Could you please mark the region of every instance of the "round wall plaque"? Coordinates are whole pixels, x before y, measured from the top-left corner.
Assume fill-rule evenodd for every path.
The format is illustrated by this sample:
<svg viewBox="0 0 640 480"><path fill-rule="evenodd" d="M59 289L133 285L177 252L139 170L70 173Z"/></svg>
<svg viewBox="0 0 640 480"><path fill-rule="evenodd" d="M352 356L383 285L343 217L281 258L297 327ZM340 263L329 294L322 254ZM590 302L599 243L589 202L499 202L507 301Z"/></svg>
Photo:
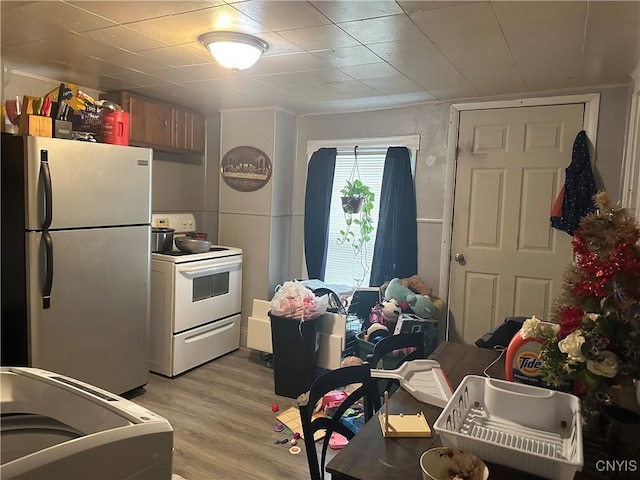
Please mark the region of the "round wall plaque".
<svg viewBox="0 0 640 480"><path fill-rule="evenodd" d="M257 148L249 146L240 146L232 149L225 154L221 162L220 173L225 182L232 188L239 191L246 192L256 191L264 186L269 180L271 176L272 164L267 154Z"/></svg>

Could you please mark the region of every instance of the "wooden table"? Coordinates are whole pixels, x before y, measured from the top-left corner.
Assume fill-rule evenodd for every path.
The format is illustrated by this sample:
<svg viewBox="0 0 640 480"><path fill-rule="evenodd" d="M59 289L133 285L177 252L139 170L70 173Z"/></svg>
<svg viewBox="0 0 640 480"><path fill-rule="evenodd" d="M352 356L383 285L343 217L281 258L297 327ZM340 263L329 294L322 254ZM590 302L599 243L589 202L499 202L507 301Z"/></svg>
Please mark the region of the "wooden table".
<svg viewBox="0 0 640 480"><path fill-rule="evenodd" d="M422 480L419 459L423 452L433 447L442 445L439 436L433 432L432 438L383 438L378 420L374 419L365 424L359 433L339 452L326 464L326 471L331 473L332 480L348 479L353 480ZM499 357L499 353L491 350L479 348L475 346L444 342L428 357L438 361L447 375L454 389L467 374L482 375L486 367ZM389 414L412 414L423 411L431 427L443 409L419 402L403 389L398 389L389 400ZM488 462L491 480L536 480L540 477ZM576 474L576 479L614 479L610 472L602 472L604 476L595 471L595 458L588 459L585 453L585 463L584 472ZM504 356L486 371L492 378L505 379ZM614 478L634 478L625 474ZM640 457L635 459L640 470ZM637 474L637 471L627 473Z"/></svg>

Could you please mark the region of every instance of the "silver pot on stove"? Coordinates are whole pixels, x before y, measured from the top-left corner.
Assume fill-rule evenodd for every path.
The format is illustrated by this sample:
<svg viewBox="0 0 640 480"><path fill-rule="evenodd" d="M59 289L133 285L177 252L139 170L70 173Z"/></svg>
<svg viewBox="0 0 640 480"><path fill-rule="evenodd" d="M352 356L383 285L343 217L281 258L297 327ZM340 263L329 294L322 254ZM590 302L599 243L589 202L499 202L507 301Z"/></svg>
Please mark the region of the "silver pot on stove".
<svg viewBox="0 0 640 480"><path fill-rule="evenodd" d="M170 252L173 250L174 240L174 235L175 229L171 228L159 227L152 227L151 234L151 252Z"/></svg>

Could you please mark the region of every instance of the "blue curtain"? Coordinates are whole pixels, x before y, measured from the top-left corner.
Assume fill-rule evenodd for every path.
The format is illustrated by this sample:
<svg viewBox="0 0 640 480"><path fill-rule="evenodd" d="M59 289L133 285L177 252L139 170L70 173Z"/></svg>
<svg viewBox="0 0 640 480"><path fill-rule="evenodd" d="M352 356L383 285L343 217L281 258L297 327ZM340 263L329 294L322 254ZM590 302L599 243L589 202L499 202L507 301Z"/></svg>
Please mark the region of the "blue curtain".
<svg viewBox="0 0 640 480"><path fill-rule="evenodd" d="M308 278L324 280L326 267L331 197L337 153L337 148L322 148L313 153L308 166L305 199L304 234L305 255Z"/></svg>
<svg viewBox="0 0 640 480"><path fill-rule="evenodd" d="M380 286L386 281L396 277L405 278L417 273L417 230L415 193L411 170L409 150L405 147L390 147L387 151L384 168L380 199L380 210L373 256L370 280L369 286Z"/></svg>

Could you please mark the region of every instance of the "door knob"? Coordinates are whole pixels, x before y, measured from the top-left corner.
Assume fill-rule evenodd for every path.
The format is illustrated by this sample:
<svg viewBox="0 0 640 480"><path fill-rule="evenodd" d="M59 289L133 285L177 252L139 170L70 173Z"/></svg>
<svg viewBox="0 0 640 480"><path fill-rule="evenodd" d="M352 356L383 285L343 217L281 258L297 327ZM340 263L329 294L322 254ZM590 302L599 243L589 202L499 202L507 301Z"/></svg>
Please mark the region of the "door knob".
<svg viewBox="0 0 640 480"><path fill-rule="evenodd" d="M456 262L462 265L466 264L465 263L465 256L461 253L457 253L456 255L455 253L454 259Z"/></svg>

